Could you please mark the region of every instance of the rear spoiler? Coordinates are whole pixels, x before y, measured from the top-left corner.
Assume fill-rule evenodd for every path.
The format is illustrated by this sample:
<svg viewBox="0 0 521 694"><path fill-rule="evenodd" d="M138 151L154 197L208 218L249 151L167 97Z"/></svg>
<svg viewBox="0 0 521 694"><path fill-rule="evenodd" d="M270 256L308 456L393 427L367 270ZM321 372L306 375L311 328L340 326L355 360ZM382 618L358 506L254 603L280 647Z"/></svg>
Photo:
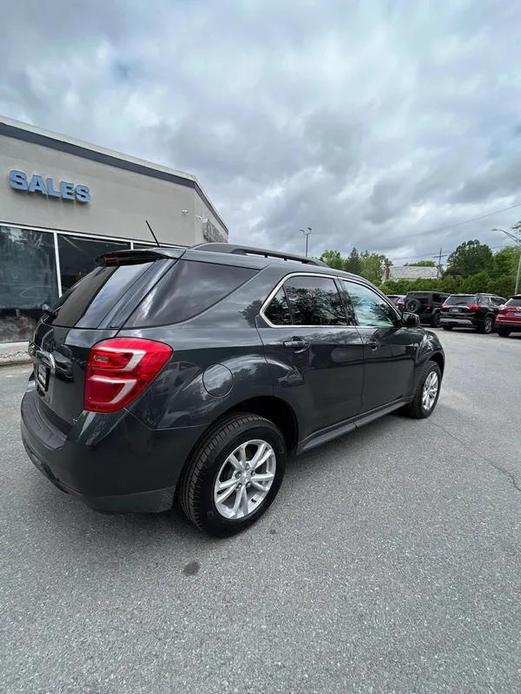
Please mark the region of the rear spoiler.
<svg viewBox="0 0 521 694"><path fill-rule="evenodd" d="M145 249L127 250L117 251L106 253L96 257L95 261L98 266L114 266L138 264L155 261L161 259L177 259L183 255L186 249L183 247L178 248L164 247L151 247Z"/></svg>

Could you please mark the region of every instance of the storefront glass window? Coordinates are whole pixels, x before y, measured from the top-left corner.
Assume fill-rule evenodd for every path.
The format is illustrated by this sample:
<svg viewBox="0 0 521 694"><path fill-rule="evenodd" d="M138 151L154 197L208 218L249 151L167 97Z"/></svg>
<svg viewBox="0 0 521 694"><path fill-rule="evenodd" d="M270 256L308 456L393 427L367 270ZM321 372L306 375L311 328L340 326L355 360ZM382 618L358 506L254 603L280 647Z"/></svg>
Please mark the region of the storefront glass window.
<svg viewBox="0 0 521 694"><path fill-rule="evenodd" d="M71 287L79 280L91 271L95 266L95 258L99 255L109 252L129 249L131 244L123 242L104 241L97 239L86 239L79 237L64 235L58 235L58 243L61 275L62 293Z"/></svg>
<svg viewBox="0 0 521 694"><path fill-rule="evenodd" d="M54 236L50 233L0 226L0 342L15 342L29 339L36 323L41 315L43 303L51 305L58 299L58 293L55 260Z"/></svg>

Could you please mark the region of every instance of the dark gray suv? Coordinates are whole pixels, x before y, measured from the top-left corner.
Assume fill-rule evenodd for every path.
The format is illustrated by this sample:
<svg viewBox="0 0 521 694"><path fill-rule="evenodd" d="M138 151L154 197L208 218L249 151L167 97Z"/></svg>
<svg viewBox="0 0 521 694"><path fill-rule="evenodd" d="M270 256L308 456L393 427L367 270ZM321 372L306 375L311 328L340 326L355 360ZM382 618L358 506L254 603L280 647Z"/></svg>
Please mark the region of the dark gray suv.
<svg viewBox="0 0 521 694"><path fill-rule="evenodd" d="M188 249L161 248L120 252L100 257L98 267L69 290L39 321L30 347L35 367L22 403L22 437L30 459L56 486L99 510L155 512L169 509L176 498L195 525L215 535L230 535L255 521L270 505L281 486L287 454L306 451L401 407L414 418L427 418L438 402L445 356L437 336L419 327L416 315L402 314L379 291L364 279L324 266L321 261L225 244L205 244Z"/></svg>

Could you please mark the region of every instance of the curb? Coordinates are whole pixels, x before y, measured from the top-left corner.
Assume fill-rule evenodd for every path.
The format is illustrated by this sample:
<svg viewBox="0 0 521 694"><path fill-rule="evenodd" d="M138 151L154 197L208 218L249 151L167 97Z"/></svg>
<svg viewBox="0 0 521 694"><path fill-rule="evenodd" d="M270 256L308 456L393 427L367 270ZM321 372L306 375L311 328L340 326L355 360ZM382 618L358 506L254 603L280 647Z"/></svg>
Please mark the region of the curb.
<svg viewBox="0 0 521 694"><path fill-rule="evenodd" d="M16 352L17 353L3 354L5 355L0 354L0 368L5 367L18 365L31 364L32 360L26 351Z"/></svg>

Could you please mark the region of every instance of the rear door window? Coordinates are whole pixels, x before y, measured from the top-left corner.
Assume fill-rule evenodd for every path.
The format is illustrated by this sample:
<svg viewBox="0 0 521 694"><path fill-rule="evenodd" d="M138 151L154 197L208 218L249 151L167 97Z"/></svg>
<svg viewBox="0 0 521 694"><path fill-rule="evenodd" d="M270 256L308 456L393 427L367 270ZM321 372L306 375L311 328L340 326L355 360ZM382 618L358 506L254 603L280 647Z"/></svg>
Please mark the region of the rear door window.
<svg viewBox="0 0 521 694"><path fill-rule="evenodd" d="M282 286L270 302L265 312L265 317L274 325L286 325L291 324L292 320L291 315L285 293L284 289Z"/></svg>
<svg viewBox="0 0 521 694"><path fill-rule="evenodd" d="M347 321L343 303L334 280L327 277L319 277L311 276L297 276L289 278L284 284L285 295L289 306L292 325L311 326L347 325Z"/></svg>
<svg viewBox="0 0 521 694"><path fill-rule="evenodd" d="M126 323L126 327L148 327L174 324L190 319L215 304L234 291L258 272L254 269L205 262L181 260L176 263L175 267L162 278L141 303Z"/></svg>

